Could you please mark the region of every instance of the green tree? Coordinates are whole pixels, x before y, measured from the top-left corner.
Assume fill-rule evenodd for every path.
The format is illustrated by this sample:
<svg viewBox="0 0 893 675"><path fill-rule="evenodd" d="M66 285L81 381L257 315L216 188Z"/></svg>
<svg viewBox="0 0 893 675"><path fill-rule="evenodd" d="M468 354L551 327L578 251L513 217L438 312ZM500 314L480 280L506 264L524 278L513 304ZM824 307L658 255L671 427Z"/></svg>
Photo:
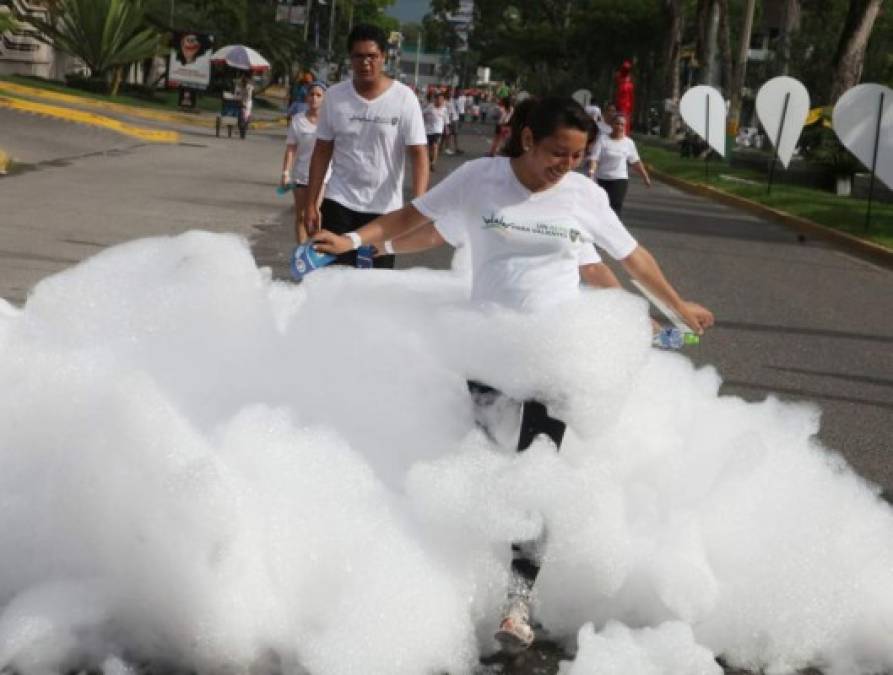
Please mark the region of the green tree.
<svg viewBox="0 0 893 675"><path fill-rule="evenodd" d="M122 80L125 66L156 54L159 47L159 33L153 28L148 26L142 0L60 0L51 4L46 20L29 16L28 21L36 30L35 36L56 48L80 58L90 70L92 77L110 80L110 92L115 95Z"/></svg>

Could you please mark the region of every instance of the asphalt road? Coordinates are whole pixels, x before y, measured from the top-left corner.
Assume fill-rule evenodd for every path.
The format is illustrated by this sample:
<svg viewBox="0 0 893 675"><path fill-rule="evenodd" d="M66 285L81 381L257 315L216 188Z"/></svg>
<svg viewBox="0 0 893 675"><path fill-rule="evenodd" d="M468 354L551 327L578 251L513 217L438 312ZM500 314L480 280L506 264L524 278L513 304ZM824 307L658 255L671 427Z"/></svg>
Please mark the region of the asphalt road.
<svg viewBox="0 0 893 675"><path fill-rule="evenodd" d="M627 199L624 220L637 238L653 252L681 293L714 309L719 325L688 354L699 364L713 364L725 380L721 392L760 401L768 395L817 403L822 409L821 441L840 452L861 475L893 494L893 317L893 273L815 241L803 241L783 227L659 184L649 190L634 180ZM0 297L21 305L35 282L108 246L138 237L178 233L193 228L239 233L251 239L258 264L271 266L277 276L287 277L287 259L292 246L289 198L275 196L284 142L284 130L257 131L244 140L220 138L204 128L187 132L179 145L146 145L108 131L0 110L0 145L19 161L20 169L0 179ZM478 156L487 150L489 126L471 130L462 140L467 155L442 158L435 181L467 158ZM519 664L499 664L505 673L554 672L560 653L547 649L532 653ZM400 258L400 266L446 267L452 254L447 250Z"/></svg>
<svg viewBox="0 0 893 675"><path fill-rule="evenodd" d="M649 190L633 180L623 218L638 239L652 250L680 292L714 309L719 324L690 354L696 362L715 365L725 381L722 392L758 401L771 392L784 398L814 401L823 408L821 440L844 455L860 474L893 493L893 315L888 308L893 289L893 273L815 241L802 242L786 228L659 184ZM208 129L188 129L179 145L144 144L106 130L0 110L0 144L25 167L0 180L0 296L19 305L37 280L76 262L109 245L148 235L172 234L195 228L241 233L252 240L259 264L270 265L283 277L291 244L289 198L275 196L285 130L256 131L245 140L218 138ZM435 182L465 159L481 155L488 147L489 126L472 127L462 140L466 155L441 157ZM449 250L401 258L400 265L448 266Z"/></svg>
<svg viewBox="0 0 893 675"><path fill-rule="evenodd" d="M720 393L761 401L771 393L783 399L815 402L822 410L820 439L829 447L839 451L860 474L883 488L888 499L893 495L893 312L889 311L893 288L893 273L814 240L804 241L787 228L657 183L650 190L634 179L624 208L624 221L639 241L654 253L670 279L683 295L708 306L716 313L718 324L688 355L699 365L714 365L725 380ZM255 247L258 257L278 266L277 273L285 278L288 237L277 228L267 228ZM468 155L442 158L434 182L466 159L487 150L487 137L476 134L463 138ZM397 258L399 267L424 266L442 268L450 265L450 249ZM616 264L618 278L626 276Z"/></svg>

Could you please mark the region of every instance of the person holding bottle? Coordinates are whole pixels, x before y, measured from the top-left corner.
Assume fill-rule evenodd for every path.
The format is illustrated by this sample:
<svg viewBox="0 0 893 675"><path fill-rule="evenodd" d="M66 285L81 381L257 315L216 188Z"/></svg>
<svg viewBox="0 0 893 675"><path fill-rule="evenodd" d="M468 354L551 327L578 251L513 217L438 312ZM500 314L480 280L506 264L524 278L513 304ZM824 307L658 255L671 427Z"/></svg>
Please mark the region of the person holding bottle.
<svg viewBox="0 0 893 675"><path fill-rule="evenodd" d="M324 230L314 236L316 250L329 254L342 254L370 244L386 250L394 239L432 221L443 240L469 245L471 258L471 303L493 304L533 314L572 299L580 292L579 249L595 244L620 262L627 271L682 317L698 335L715 322L710 310L682 298L664 276L653 256L631 236L609 205L605 192L575 170L582 163L588 141L595 134L593 121L574 99L549 98L524 104L516 110L504 156L468 161L425 194L402 208L379 217L356 230L338 234ZM527 649L534 639L529 607L531 592L540 567L537 559L522 542L513 547L512 576L508 602L495 636L507 652ZM517 451L526 451L538 436L545 435L559 449L567 426L549 413L549 401L523 401ZM487 417L484 411L505 395L487 383L468 381L469 391L482 419Z"/></svg>
<svg viewBox="0 0 893 675"><path fill-rule="evenodd" d="M407 155L412 163L412 192L417 197L426 191L429 178L428 144L421 109L414 93L409 87L385 75L384 68L388 45L387 36L380 27L359 23L349 33L347 44L354 77L330 87L320 113L316 140L311 160L305 223L311 236L323 225L333 232L347 232L403 205L403 182ZM351 250L339 256L335 263L357 266L356 252ZM393 256L380 256L373 261L376 267L393 268ZM326 188L326 196L318 207L325 176L331 164L331 176Z"/></svg>

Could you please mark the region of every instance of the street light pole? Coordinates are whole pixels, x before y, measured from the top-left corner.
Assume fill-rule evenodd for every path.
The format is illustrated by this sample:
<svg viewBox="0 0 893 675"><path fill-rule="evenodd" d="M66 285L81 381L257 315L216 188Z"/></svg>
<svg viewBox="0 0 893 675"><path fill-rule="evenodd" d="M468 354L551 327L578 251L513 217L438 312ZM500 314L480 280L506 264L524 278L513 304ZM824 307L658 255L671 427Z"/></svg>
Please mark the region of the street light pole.
<svg viewBox="0 0 893 675"><path fill-rule="evenodd" d="M170 17L169 22L172 30L173 28L174 12L175 0L171 0L170 3Z"/></svg>

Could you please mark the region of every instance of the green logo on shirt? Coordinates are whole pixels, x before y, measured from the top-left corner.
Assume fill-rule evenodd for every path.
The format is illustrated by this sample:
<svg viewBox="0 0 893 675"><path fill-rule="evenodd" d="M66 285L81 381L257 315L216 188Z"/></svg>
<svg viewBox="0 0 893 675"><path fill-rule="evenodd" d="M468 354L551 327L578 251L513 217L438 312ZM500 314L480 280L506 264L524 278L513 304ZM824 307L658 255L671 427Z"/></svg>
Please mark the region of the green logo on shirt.
<svg viewBox="0 0 893 675"><path fill-rule="evenodd" d="M494 212L488 217L483 217L484 229L497 229L503 231L513 230L517 232L566 239L573 243L586 240L582 232L574 228L569 228L563 225L538 222L531 224L518 224L506 221L503 216L497 216Z"/></svg>

